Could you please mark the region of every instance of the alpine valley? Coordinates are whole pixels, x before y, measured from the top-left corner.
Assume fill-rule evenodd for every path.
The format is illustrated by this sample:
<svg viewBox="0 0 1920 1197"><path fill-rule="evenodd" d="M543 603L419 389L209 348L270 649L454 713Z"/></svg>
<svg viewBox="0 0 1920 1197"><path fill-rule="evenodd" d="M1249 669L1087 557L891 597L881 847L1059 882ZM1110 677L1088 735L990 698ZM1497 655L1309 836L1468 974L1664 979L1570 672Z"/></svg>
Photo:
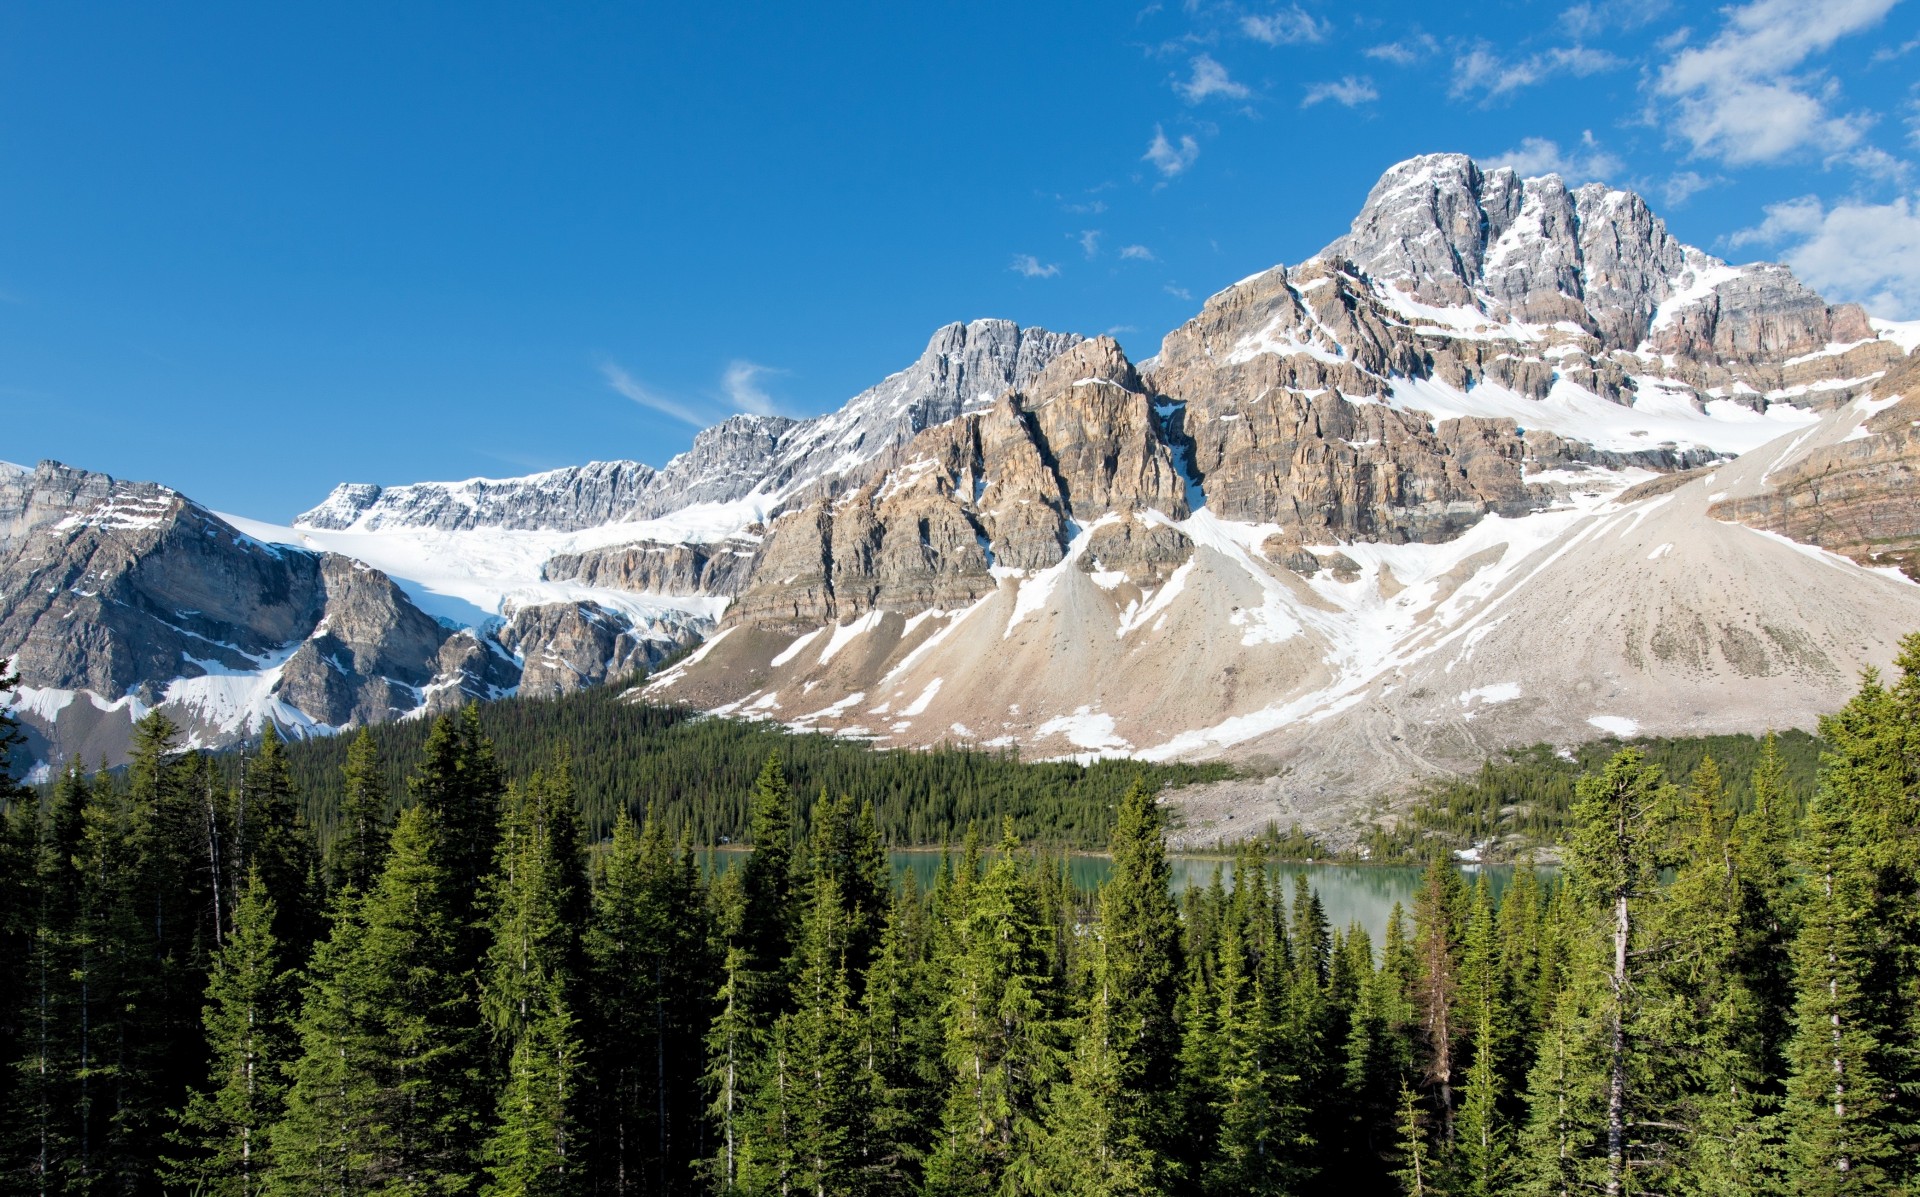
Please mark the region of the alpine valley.
<svg viewBox="0 0 1920 1197"><path fill-rule="evenodd" d="M120 758L136 717L161 706L202 746L235 742L271 722L297 736L434 713L470 700L645 680L645 698L898 745L1016 746L1025 756L1106 755L1242 761L1248 778L1191 791L1188 825L1211 840L1226 817L1300 822L1411 777L1471 767L1500 747L1642 733L1685 735L1809 726L1852 694L1860 661L1884 666L1920 619L1920 330L1826 301L1777 264L1733 266L1677 241L1637 194L1427 155L1392 167L1347 231L1304 263L1266 268L1219 292L1140 361L1114 341L984 320L940 328L914 363L815 420L738 416L703 432L664 468L606 461L516 479L339 488L286 527L213 512L172 490L53 464L0 468L0 649L24 679L15 704L44 768L73 756Z"/></svg>

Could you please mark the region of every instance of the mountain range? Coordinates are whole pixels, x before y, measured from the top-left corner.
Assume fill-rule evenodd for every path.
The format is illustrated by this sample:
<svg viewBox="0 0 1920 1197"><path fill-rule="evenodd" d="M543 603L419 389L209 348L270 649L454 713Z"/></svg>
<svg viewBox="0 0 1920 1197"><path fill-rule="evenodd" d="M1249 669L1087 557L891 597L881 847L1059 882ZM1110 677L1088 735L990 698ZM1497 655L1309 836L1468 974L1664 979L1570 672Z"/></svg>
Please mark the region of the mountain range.
<svg viewBox="0 0 1920 1197"><path fill-rule="evenodd" d="M16 702L41 762L117 755L133 717L163 705L204 745L235 741L271 720L293 734L318 734L510 693L556 694L651 673L645 696L903 747L955 741L1049 755L1225 756L1246 763L1245 778L1187 796L1186 835L1206 841L1275 820L1315 827L1361 797L1515 744L1809 726L1920 622L1920 324L1895 324L1823 298L1776 264L1731 265L1676 240L1637 194L1428 155L1387 170L1344 235L1301 264L1268 268L1218 292L1141 361L1113 341L983 320L940 328L913 364L816 420L741 415L705 431L665 467L606 461L516 479L341 487L284 527L211 512L174 491L52 464L0 469L0 648L24 678Z"/></svg>

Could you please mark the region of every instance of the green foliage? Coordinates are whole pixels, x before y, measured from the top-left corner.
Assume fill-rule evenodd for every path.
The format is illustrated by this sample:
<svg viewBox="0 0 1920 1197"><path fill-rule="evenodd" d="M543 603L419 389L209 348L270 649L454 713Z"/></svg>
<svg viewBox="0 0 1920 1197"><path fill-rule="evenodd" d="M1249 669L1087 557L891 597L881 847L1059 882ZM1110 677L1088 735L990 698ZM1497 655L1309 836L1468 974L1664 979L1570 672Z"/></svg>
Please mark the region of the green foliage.
<svg viewBox="0 0 1920 1197"><path fill-rule="evenodd" d="M1484 859L1523 857L1533 848L1556 845L1572 827L1576 784L1581 776L1600 770L1623 747L1634 748L1670 782L1685 780L1709 757L1726 772L1730 799L1740 811L1753 806L1754 792L1750 780L1769 742L1775 744L1777 771L1773 777L1776 791L1794 808L1781 813L1797 816L1794 796L1810 794L1820 759L1821 741L1803 732L1792 730L1770 737L1731 735L1685 738L1601 739L1564 753L1544 743L1487 760L1476 775L1435 782L1416 794L1405 810L1396 813L1393 827L1376 831L1366 843L1366 858L1378 862L1424 863L1436 849L1453 850L1488 844Z"/></svg>
<svg viewBox="0 0 1920 1197"><path fill-rule="evenodd" d="M1007 815L1034 841L1063 847L1104 848L1120 798L1136 779L1154 788L1228 776L1223 765L1153 765L1127 761L1022 763L1014 753L951 748L880 751L835 737L790 733L775 725L697 716L689 711L629 701L614 689L594 688L561 698L512 699L471 708L478 731L495 746L506 780L523 781L561 745L571 745L583 830L589 842L605 839L622 810L639 822L651 811L676 841L682 834L698 846L748 840L752 828L751 785L769 757L778 754L798 804L822 792L852 798L856 810L870 801L882 840L890 846L935 845L957 839L972 822L994 827ZM331 846L343 823L343 768L356 740L333 736L287 746L294 781L323 845ZM367 729L386 794L401 795L437 725L408 720ZM800 804L789 815L800 824L808 811Z"/></svg>
<svg viewBox="0 0 1920 1197"><path fill-rule="evenodd" d="M691 766L690 744L707 747L727 787L705 779L636 819L630 794L610 805L603 843L582 829L579 775L614 760L597 746L570 758L543 722L506 750L473 710L415 729L406 752L372 733L337 749L324 783L351 797L324 859L302 786L318 749L268 740L244 759L176 752L174 728L150 716L122 775L64 773L39 803L14 802L0 828L0 932L6 940L0 1187L27 1192L154 1192L168 1186L231 1194L761 1194L1377 1195L1912 1193L1920 1181L1920 642L1911 639L1890 685L1873 676L1824 727L1812 799L1791 738L1735 743L1724 759L1679 743L1611 750L1549 803L1566 865L1557 884L1521 868L1504 891L1433 854L1408 916L1397 908L1378 950L1361 929L1336 930L1304 877L1283 885L1280 835L1238 847L1210 884L1173 896L1154 774L1123 790L1087 771L1052 773L977 754L838 755L848 747L697 719L652 724L654 779ZM921 816L885 789L906 777L928 785L944 836L956 810L1053 810L1053 831L1105 828L1114 866L1097 892L1076 890L1061 859L1022 845L1009 819L995 848L970 824L931 889L891 884L886 839ZM697 866L700 821L750 842L750 854L709 882ZM945 758L983 788L949 803L928 768ZM819 786L807 768L873 787L865 795Z"/></svg>

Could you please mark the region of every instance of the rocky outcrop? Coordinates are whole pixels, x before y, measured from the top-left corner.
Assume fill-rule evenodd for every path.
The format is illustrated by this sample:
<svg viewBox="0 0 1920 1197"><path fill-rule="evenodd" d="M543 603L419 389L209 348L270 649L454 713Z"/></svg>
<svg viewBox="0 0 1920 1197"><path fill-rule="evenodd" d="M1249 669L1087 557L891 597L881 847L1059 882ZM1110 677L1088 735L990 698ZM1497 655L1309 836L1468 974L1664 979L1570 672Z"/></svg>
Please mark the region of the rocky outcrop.
<svg viewBox="0 0 1920 1197"><path fill-rule="evenodd" d="M732 596L744 588L760 537L758 524L740 535L710 544L647 541L554 555L544 565L541 576L554 581L574 581L592 587L672 595L705 595Z"/></svg>
<svg viewBox="0 0 1920 1197"><path fill-rule="evenodd" d="M633 676L687 644L683 634L679 641L663 637L664 628L637 629L622 615L594 602L532 605L516 611L499 634L500 643L520 659L519 693L530 696L555 696Z"/></svg>
<svg viewBox="0 0 1920 1197"><path fill-rule="evenodd" d="M369 531L397 527L420 527L451 531L480 528L576 530L632 519L657 476L652 467L632 461L610 461L508 479L474 479L453 483L430 482L388 487L353 483L341 484L319 505L295 518L295 525L320 529Z"/></svg>
<svg viewBox="0 0 1920 1197"><path fill-rule="evenodd" d="M126 482L48 461L33 470L0 474L0 656L9 657L29 685L93 692L113 700L131 694L147 705L158 703L165 681L179 676L254 669L286 643L303 637L321 617L327 596L313 556L254 543L175 491L150 483Z"/></svg>
<svg viewBox="0 0 1920 1197"><path fill-rule="evenodd" d="M0 658L11 658L27 688L62 699L46 702L38 730L57 752L76 746L60 732L61 712L71 710L89 737L102 709L125 721L147 707L165 707L199 744L220 744L251 734L268 718L295 732L380 722L424 708L438 695L498 696L518 680L497 653L448 651L462 637L424 614L388 576L348 557L260 543L173 490L44 462L34 470L0 470ZM93 703L74 705L73 694L92 694Z"/></svg>
<svg viewBox="0 0 1920 1197"><path fill-rule="evenodd" d="M1768 475L1765 493L1718 502L1710 509L1714 517L1744 523L1840 553L1863 565L1895 567L1920 582L1920 393L1920 355L1914 355L1889 374L1875 391L1889 397L1844 440L1811 450Z"/></svg>

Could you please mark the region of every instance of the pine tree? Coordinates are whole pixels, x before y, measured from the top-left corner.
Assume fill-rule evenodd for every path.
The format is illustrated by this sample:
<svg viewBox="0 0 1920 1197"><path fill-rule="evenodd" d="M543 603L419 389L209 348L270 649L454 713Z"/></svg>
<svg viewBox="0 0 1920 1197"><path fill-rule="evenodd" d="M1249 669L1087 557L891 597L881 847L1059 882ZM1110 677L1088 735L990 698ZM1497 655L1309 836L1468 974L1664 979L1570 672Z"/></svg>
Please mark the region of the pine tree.
<svg viewBox="0 0 1920 1197"><path fill-rule="evenodd" d="M1173 1101L1181 1039L1174 1013L1183 969L1179 912L1171 891L1171 871L1164 840L1164 812L1145 784L1136 782L1121 800L1111 844L1113 869L1099 899L1104 983L1111 995L1110 1039L1121 1104L1117 1114L1127 1136L1139 1139L1158 1168L1171 1163L1180 1143L1181 1113Z"/></svg>
<svg viewBox="0 0 1920 1197"><path fill-rule="evenodd" d="M1870 895L1849 817L1855 813L1843 780L1830 774L1811 804L1804 833L1806 882L1794 950L1797 991L1786 1118L1791 1137L1788 1179L1793 1191L1813 1196L1902 1192L1887 1172L1894 1150L1885 1119L1886 1080L1875 1069L1880 1046L1868 988L1874 941L1883 933L1870 922Z"/></svg>
<svg viewBox="0 0 1920 1197"><path fill-rule="evenodd" d="M504 781L491 744L481 730L477 707L469 705L460 712L443 715L435 723L422 750L422 759L409 784L416 804L430 812L436 827L436 851L456 893L472 896L481 893L494 862ZM458 930L458 951L466 966L477 971L490 937L482 904L468 901L462 926Z"/></svg>
<svg viewBox="0 0 1920 1197"><path fill-rule="evenodd" d="M1636 933L1643 936L1647 919L1643 907L1657 898L1660 861L1656 850L1660 834L1654 824L1659 812L1672 806L1657 768L1647 764L1638 749L1624 749L1599 773L1580 780L1574 812L1575 829L1567 850L1569 882L1582 897L1596 928L1609 941L1604 969L1606 991L1601 1016L1606 1033L1605 1171L1602 1189L1610 1197L1623 1193L1630 1167L1632 1104L1638 1096L1629 1087L1635 1064L1630 1031L1639 1016L1635 988Z"/></svg>
<svg viewBox="0 0 1920 1197"><path fill-rule="evenodd" d="M17 1082L0 1123L0 1151L19 1174L21 1190L44 1193L62 1187L62 1174L74 1175L82 1132L79 1072L86 1036L86 1007L82 996L85 973L79 964L84 875L80 869L84 813L89 797L87 780L77 763L70 763L56 781L46 810L34 821L25 948L21 955L22 982L16 1022L18 1033Z"/></svg>
<svg viewBox="0 0 1920 1197"><path fill-rule="evenodd" d="M194 1090L181 1114L175 1142L186 1151L166 1169L173 1182L216 1197L252 1197L265 1192L272 1174L271 1130L285 1110L282 1070L291 1060L293 1038L290 1023L293 977L281 970L278 945L273 932L277 911L258 868L250 871L233 916L232 929L215 959L203 1014L209 1058L206 1087Z"/></svg>
<svg viewBox="0 0 1920 1197"><path fill-rule="evenodd" d="M758 1101L756 1160L762 1183L756 1186L770 1191L811 1193L816 1197L863 1192L869 1179L865 1149L872 1140L866 1100L872 1089L861 1075L860 1022L846 968L850 922L837 881L823 869L811 887L812 897L799 946L792 1009L774 1027L774 1063L767 1071Z"/></svg>
<svg viewBox="0 0 1920 1197"><path fill-rule="evenodd" d="M467 896L445 859L459 855L442 847L444 832L432 807L415 806L397 821L386 866L375 888L356 906L356 917L336 921L332 936L315 960L298 1025L303 1054L292 1070L287 1116L275 1131L275 1191L308 1194L363 1191L394 1186L445 1191L469 1190L476 1183L482 1134L488 1118L485 1036L477 1007L473 972L461 944L469 924Z"/></svg>
<svg viewBox="0 0 1920 1197"><path fill-rule="evenodd" d="M258 752L249 759L232 804L232 849L225 858L231 870L230 901L237 904L251 874L257 873L276 912L275 941L287 962L298 964L304 958L319 930L317 895L309 890L315 864L311 838L300 813L283 744L273 724L266 724Z"/></svg>
<svg viewBox="0 0 1920 1197"><path fill-rule="evenodd" d="M748 967L762 979L752 1000L778 1003L785 997L784 969L793 947L792 795L777 754L769 756L750 794L753 851L740 866L743 905L738 940L746 950ZM754 1007L755 1016L776 1014L778 1009Z"/></svg>
<svg viewBox="0 0 1920 1197"><path fill-rule="evenodd" d="M1460 971L1460 1014L1472 1047L1449 1169L1456 1178L1454 1189L1472 1197L1490 1197L1503 1191L1510 1162L1509 1135L1499 1104L1503 1083L1503 1065L1508 1052L1509 1001L1496 938L1496 917L1487 875L1481 872L1474 885L1463 943Z"/></svg>
<svg viewBox="0 0 1920 1197"><path fill-rule="evenodd" d="M721 969L722 982L715 998L716 1012L705 1039L708 1068L702 1080L712 1095L708 1110L716 1132L715 1154L706 1164L716 1191L724 1195L739 1192L748 1136L748 1102L764 1037L752 1013L754 972L749 967L746 948L734 945L726 950Z"/></svg>
<svg viewBox="0 0 1920 1197"><path fill-rule="evenodd" d="M585 944L589 960L591 1024L586 1035L594 1092L593 1170L597 1187L614 1194L664 1191L694 1158L702 1127L697 1092L701 1063L699 1044L709 1021L709 991L716 968L709 949L710 922L699 880L673 858L663 827L652 817L640 828L623 811L602 857Z"/></svg>
<svg viewBox="0 0 1920 1197"><path fill-rule="evenodd" d="M494 1126L484 1150L490 1181L484 1191L497 1197L570 1194L583 1188L584 1164L580 1130L586 1099L582 1084L583 1047L579 1019L583 967L579 936L585 920L586 893L570 778L564 759L551 775L536 772L523 789L509 791L502 820L490 897L492 935L481 998L484 1016L507 1057L506 1081Z"/></svg>
<svg viewBox="0 0 1920 1197"><path fill-rule="evenodd" d="M862 1033L863 1077L869 1091L865 1100L870 1120L870 1140L866 1149L867 1179L873 1189L882 1192L914 1191L930 1139L926 1129L938 1111L928 1099L937 1079L940 1045L921 942L921 900L911 871L894 897L864 988Z"/></svg>
<svg viewBox="0 0 1920 1197"><path fill-rule="evenodd" d="M1454 1084L1457 1050L1463 1033L1457 1017L1459 956L1461 935L1460 916L1465 894L1456 870L1444 857L1431 859L1419 889L1414 915L1416 931L1413 950L1416 961L1412 994L1419 1019L1423 1069L1422 1089L1429 1091L1442 1148L1450 1148L1454 1138Z"/></svg>
<svg viewBox="0 0 1920 1197"><path fill-rule="evenodd" d="M945 1019L945 1055L950 1081L942 1112L939 1136L926 1167L929 1193L955 1196L994 1192L1008 1176L1034 1176L1039 1170L1037 1106L1058 1072L1058 996L1046 960L1047 929L1039 923L1033 892L1017 863L1010 828L999 850L975 883L967 886L961 924L954 928Z"/></svg>
<svg viewBox="0 0 1920 1197"><path fill-rule="evenodd" d="M344 786L339 826L328 855L328 878L334 891L350 888L365 894L378 878L391 834L387 815L388 799L379 752L369 728L360 729L349 748L343 776Z"/></svg>

